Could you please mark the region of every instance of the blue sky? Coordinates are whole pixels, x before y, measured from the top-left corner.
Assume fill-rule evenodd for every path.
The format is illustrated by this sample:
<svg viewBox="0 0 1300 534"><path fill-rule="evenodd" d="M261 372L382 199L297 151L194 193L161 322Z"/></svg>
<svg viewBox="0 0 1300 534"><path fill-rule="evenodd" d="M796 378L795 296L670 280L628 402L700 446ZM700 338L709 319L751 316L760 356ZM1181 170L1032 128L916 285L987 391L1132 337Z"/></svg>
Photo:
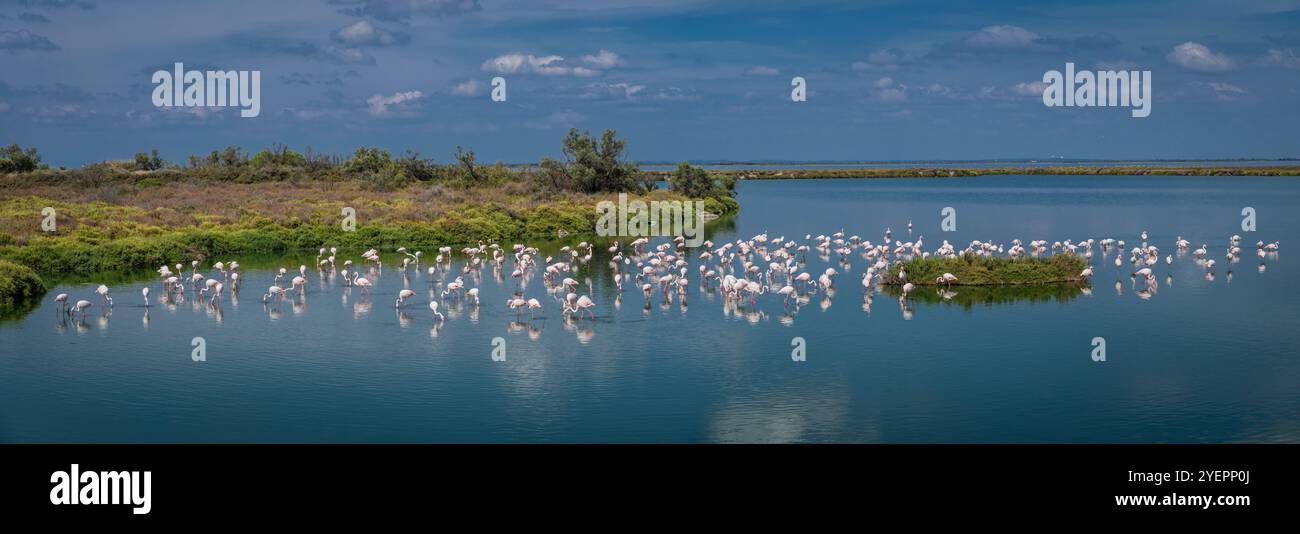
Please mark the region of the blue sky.
<svg viewBox="0 0 1300 534"><path fill-rule="evenodd" d="M171 161L232 144L255 150L277 143L338 154L369 144L449 161L454 145L473 147L484 161L527 162L555 153L566 128L618 129L636 160L868 160L1048 157L1121 158L1300 157L1300 1L1263 1L880 2L633 0L305 0L194 2L139 0L0 0L0 143L36 146L52 164L73 166L156 148ZM1085 68L1150 69L1155 90L1151 117L1136 120L1120 108L1046 108L1035 85L1047 70L1062 70L1067 60ZM177 62L204 69L261 70L261 116L241 119L237 110L158 109L151 102L151 73ZM797 75L808 80L808 102L790 102L790 80ZM499 75L507 79L508 101L490 102L489 81Z"/></svg>

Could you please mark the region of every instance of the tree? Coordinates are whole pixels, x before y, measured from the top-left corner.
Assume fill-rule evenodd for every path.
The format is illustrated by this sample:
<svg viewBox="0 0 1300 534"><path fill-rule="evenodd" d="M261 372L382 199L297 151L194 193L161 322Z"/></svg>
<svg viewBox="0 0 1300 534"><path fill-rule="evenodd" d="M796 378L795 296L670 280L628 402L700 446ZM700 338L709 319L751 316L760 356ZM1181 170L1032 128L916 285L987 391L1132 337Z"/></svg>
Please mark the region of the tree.
<svg viewBox="0 0 1300 534"><path fill-rule="evenodd" d="M463 151L461 146L457 145L455 153L455 157L461 164L464 168L467 176L472 184L478 181L478 175L476 169L476 156L472 148L467 152Z"/></svg>
<svg viewBox="0 0 1300 534"><path fill-rule="evenodd" d="M254 155L251 162L254 167L260 167L268 165L285 165L299 167L305 166L307 162L305 157L301 154L288 148L286 145L277 143L268 150L263 150Z"/></svg>
<svg viewBox="0 0 1300 534"><path fill-rule="evenodd" d="M41 163L41 158L36 148L23 149L18 144L12 144L6 147L0 148L0 173L21 173L30 172L49 167Z"/></svg>
<svg viewBox="0 0 1300 534"><path fill-rule="evenodd" d="M734 196L735 184L735 176L725 175L712 175L703 168L693 167L687 162L681 162L673 174L668 177L670 188L680 192L691 198L697 198L725 196Z"/></svg>
<svg viewBox="0 0 1300 534"><path fill-rule="evenodd" d="M352 174L367 173L377 173L389 166L392 162L391 155L388 151L375 147L361 147L356 150L353 156L345 165L345 171Z"/></svg>
<svg viewBox="0 0 1300 534"><path fill-rule="evenodd" d="M598 141L587 131L580 132L575 128L571 128L564 139L562 148L563 162L546 156L541 163L543 180L552 187L589 193L634 191L646 189L653 184L643 177L637 165L623 160L625 142L617 138L615 130L607 129Z"/></svg>
<svg viewBox="0 0 1300 534"><path fill-rule="evenodd" d="M153 171L161 169L164 165L163 161L160 157L157 149L153 149L150 154L142 152L135 155L135 162L138 170L149 171Z"/></svg>

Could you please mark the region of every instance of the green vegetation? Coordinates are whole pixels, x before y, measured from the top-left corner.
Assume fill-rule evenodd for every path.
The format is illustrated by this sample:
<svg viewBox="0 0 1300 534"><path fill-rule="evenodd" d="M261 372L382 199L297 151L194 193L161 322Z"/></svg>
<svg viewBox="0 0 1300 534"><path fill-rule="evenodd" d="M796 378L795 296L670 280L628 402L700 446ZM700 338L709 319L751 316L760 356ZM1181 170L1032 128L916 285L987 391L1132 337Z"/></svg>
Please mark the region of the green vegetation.
<svg viewBox="0 0 1300 534"><path fill-rule="evenodd" d="M22 171L0 172L0 258L46 279L150 271L161 265L196 259L210 263L259 254L284 254L327 246L351 249L410 247L430 252L441 246L461 246L484 241L513 242L553 240L559 235L585 235L594 232L598 203L626 190L647 201L685 200L682 192L655 188L634 165L623 161L624 142L607 130L599 141L573 129L564 140L565 163L547 159L541 167L513 168L500 163L483 166L472 151L456 147L453 164L438 164L411 151L397 158L381 148L363 147L347 158L295 151L281 145L249 155L241 147L229 147L202 157L192 156L185 165L168 165L155 150L131 160L101 162L72 170L43 168L35 149L5 148L6 161L21 160ZM721 216L735 214L740 207L729 194L704 198L707 212ZM44 232L41 228L43 208L55 208L57 232ZM341 211L346 207L356 211L356 231L343 231ZM33 293L15 292L14 304Z"/></svg>
<svg viewBox="0 0 1300 534"><path fill-rule="evenodd" d="M1068 166L1034 167L968 168L906 168L822 169L728 169L711 171L714 175L736 179L814 179L837 178L931 178L972 177L990 175L1126 175L1199 176L1300 176L1300 166L1291 167L1151 166L1127 165L1123 166ZM674 171L654 171L650 173L658 179L670 179Z"/></svg>
<svg viewBox="0 0 1300 534"><path fill-rule="evenodd" d="M945 273L950 273L958 279L950 285L959 286L1024 285L1069 283L1074 284L1086 283L1079 275L1088 265L1082 257L1070 254L1060 254L1044 257L1027 257L1015 258L978 256L971 254L964 254L958 257L938 257L916 258L895 263L882 277L885 284L896 285L901 283L899 274L904 268L907 272L906 281L918 285L947 285L937 280Z"/></svg>
<svg viewBox="0 0 1300 534"><path fill-rule="evenodd" d="M684 161L679 164L675 172L667 177L668 182L673 190L681 192L691 198L734 197L736 180L735 175L713 174L701 168L695 167Z"/></svg>
<svg viewBox="0 0 1300 534"><path fill-rule="evenodd" d="M563 161L545 157L541 163L541 183L557 190L567 190L587 193L606 192L626 192L649 191L654 187L655 180L647 179L635 163L625 161L623 157L625 142L616 138L614 130L606 130L598 141L588 131L580 132L575 128L571 128L563 141Z"/></svg>
<svg viewBox="0 0 1300 534"><path fill-rule="evenodd" d="M0 260L0 316L6 315L8 311L21 307L25 304L36 301L49 290L41 279L31 268L4 260Z"/></svg>
<svg viewBox="0 0 1300 534"><path fill-rule="evenodd" d="M24 149L15 143L0 149L0 174L7 173L25 173L49 167L42 164L40 156L36 148Z"/></svg>

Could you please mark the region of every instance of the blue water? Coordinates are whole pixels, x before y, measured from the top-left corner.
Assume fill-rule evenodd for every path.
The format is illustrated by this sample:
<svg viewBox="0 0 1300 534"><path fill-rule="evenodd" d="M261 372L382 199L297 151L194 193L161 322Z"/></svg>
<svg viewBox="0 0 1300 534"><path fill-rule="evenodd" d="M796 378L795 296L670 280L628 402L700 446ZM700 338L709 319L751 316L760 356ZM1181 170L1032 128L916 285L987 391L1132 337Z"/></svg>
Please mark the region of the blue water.
<svg viewBox="0 0 1300 534"><path fill-rule="evenodd" d="M841 270L834 296L814 294L795 313L770 293L738 309L699 285L697 250L692 251L686 304L645 296L629 282L617 307L605 243L574 277L595 302L595 319L565 320L538 272L523 291L545 303L545 319L517 315L503 304L518 287L512 263L466 275L459 253L443 281L460 276L483 293L480 306L445 304L446 321L435 328L427 306L431 293L425 269L435 253L426 249L422 266L403 277L395 251L382 250L385 265L369 295L309 268L306 295L265 307L261 300L274 271L246 266L237 299L228 293L219 310L193 298L167 305L155 276L112 286L113 309L91 308L85 319L62 320L51 299L60 292L91 301L95 284L59 286L25 318L0 323L0 442L1080 442L1300 442L1300 311L1289 289L1300 269L1285 260L1300 232L1300 182L1293 178L991 176L970 179L757 181L739 183L740 216L714 226L709 237L718 244L765 232L795 240L841 230L877 243L888 226L901 242L921 237L930 252L945 238L960 248L972 241L1122 239L1135 246L1143 229L1164 257L1180 234L1198 247L1204 242L1218 264L1212 281L1189 253L1155 267L1160 289L1141 299L1128 273L1096 248L1092 295L962 306L958 299L912 298L907 319L896 297L876 292L866 312L860 279L866 263L807 255L808 271ZM1231 264L1223 255L1230 235L1243 236L1242 261ZM404 312L394 309L395 294L405 286L418 294ZM1241 210L1248 205L1257 213L1257 232L1241 231ZM941 209L956 209L957 231L940 232ZM1281 242L1281 251L1259 260L1255 241ZM1107 361L1092 361L1093 337L1106 339ZM277 261L291 270L314 261L315 253ZM191 360L194 337L206 340L206 361ZM806 362L790 357L795 336L806 341ZM495 337L504 339L505 361L492 361ZM143 307L139 289L147 283L153 292L151 307Z"/></svg>

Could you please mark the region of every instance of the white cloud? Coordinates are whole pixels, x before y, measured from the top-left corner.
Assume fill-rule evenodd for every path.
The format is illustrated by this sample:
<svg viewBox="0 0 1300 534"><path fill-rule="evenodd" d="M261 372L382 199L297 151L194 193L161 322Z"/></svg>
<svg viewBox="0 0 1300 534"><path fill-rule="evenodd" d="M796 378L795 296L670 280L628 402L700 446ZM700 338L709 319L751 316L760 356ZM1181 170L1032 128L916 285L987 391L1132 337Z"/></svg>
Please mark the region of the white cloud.
<svg viewBox="0 0 1300 534"><path fill-rule="evenodd" d="M777 69L772 67L762 66L756 66L747 70L747 74L751 75L766 76L775 76L781 72Z"/></svg>
<svg viewBox="0 0 1300 534"><path fill-rule="evenodd" d="M376 94L367 99L370 114L377 117L390 115L393 112L388 108L393 107L398 107L409 104L424 98L426 96L420 91L409 91L405 92L400 92L387 96Z"/></svg>
<svg viewBox="0 0 1300 534"><path fill-rule="evenodd" d="M557 55L537 56L530 54L515 53L502 55L485 61L481 66L482 70L499 74L512 74L531 73L545 75L563 75L583 77L595 76L620 63L618 55L608 51L602 50L594 55L581 56L579 60L590 66L581 66L569 65L562 56Z"/></svg>
<svg viewBox="0 0 1300 534"><path fill-rule="evenodd" d="M1261 61L1268 65L1276 65L1288 68L1295 68L1300 69L1300 58L1290 49L1281 50L1279 49L1270 49Z"/></svg>
<svg viewBox="0 0 1300 534"><path fill-rule="evenodd" d="M481 82L475 79L470 79L455 85L450 92L457 96L474 97L482 94L486 86Z"/></svg>
<svg viewBox="0 0 1300 534"><path fill-rule="evenodd" d="M1043 46L1044 40L1041 35L1021 27L1010 25L997 25L986 27L964 38L961 42L966 48L976 51L1021 51L1039 48Z"/></svg>
<svg viewBox="0 0 1300 534"><path fill-rule="evenodd" d="M1024 96L1028 96L1041 97L1048 86L1044 83L1040 81L1032 81L1034 82L1023 83L1025 82L1019 83L1012 87L1013 93Z"/></svg>
<svg viewBox="0 0 1300 534"><path fill-rule="evenodd" d="M1171 62L1188 69L1203 72L1221 72L1235 68L1235 64L1232 59L1222 54L1216 53L1204 45L1190 41L1177 46L1167 55L1167 59Z"/></svg>
<svg viewBox="0 0 1300 534"><path fill-rule="evenodd" d="M907 85L897 84L891 77L882 77L873 84L876 89L876 96L879 100L889 102L903 101L907 99Z"/></svg>
<svg viewBox="0 0 1300 534"><path fill-rule="evenodd" d="M580 57L580 60L591 65L596 69L607 70L619 65L621 63L619 55L613 52L601 49L596 55L585 55Z"/></svg>
<svg viewBox="0 0 1300 534"><path fill-rule="evenodd" d="M1232 84L1219 82L1210 82L1205 84L1213 90L1217 99L1225 101L1233 101L1240 95L1248 94L1246 90L1238 86Z"/></svg>
<svg viewBox="0 0 1300 534"><path fill-rule="evenodd" d="M891 49L879 50L871 53L866 60L853 63L852 68L856 71L868 71L873 70L892 71L916 63L916 58L909 53L900 49L895 48Z"/></svg>
<svg viewBox="0 0 1300 534"><path fill-rule="evenodd" d="M393 33L377 27L365 20L361 20L337 30L331 34L332 39L341 43L353 46L367 45L372 46L385 46L406 43L409 39L409 35L402 33Z"/></svg>
<svg viewBox="0 0 1300 534"><path fill-rule="evenodd" d="M645 85L639 85L629 84L625 82L615 83L607 83L600 82L590 84L586 87L587 91L584 97L591 98L606 98L610 97L632 99L639 93L645 89Z"/></svg>

